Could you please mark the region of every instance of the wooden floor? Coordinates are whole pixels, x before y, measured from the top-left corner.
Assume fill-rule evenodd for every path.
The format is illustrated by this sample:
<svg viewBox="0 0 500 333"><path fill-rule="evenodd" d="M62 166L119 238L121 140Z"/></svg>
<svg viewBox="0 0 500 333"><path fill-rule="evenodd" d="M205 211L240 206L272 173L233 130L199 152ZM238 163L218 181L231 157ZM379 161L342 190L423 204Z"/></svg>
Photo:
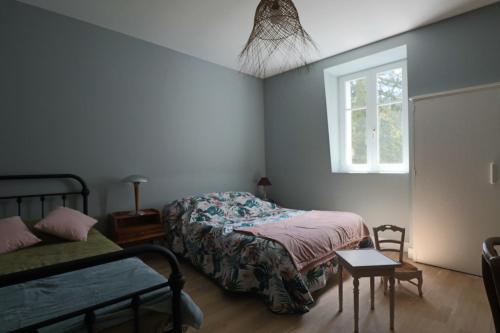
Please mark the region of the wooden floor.
<svg viewBox="0 0 500 333"><path fill-rule="evenodd" d="M185 289L204 312L204 324L200 332L239 333L289 332L300 333L353 332L352 278L346 275L344 285L344 311L338 314L338 288L334 277L326 288L314 294L317 303L308 313L301 315L278 315L269 311L260 298L252 295L236 295L225 292L213 282L195 270L190 264L183 262L182 269L187 279ZM478 332L494 333L494 328L481 278L425 265L418 265L424 272L423 298L418 297L415 286L403 282L396 286L396 301L395 332ZM360 332L389 332L389 310L388 297L384 296L382 286L377 278L375 290L375 310L371 311L369 305L369 279L360 279ZM168 275L168 265L156 259L150 258L145 261L164 275Z"/></svg>

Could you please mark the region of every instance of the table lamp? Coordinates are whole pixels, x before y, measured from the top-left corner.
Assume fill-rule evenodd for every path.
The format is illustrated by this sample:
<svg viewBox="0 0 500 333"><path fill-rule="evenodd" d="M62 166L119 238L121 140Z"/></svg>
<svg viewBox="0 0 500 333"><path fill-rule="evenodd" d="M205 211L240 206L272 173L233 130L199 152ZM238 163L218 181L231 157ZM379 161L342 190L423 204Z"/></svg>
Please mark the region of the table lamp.
<svg viewBox="0 0 500 333"><path fill-rule="evenodd" d="M144 211L139 210L139 197L140 199L139 190L139 185L142 183L146 183L148 182L148 178L144 176L140 175L130 175L121 181L125 183L129 183L133 184L135 200L135 211L130 212L131 215L145 215Z"/></svg>
<svg viewBox="0 0 500 333"><path fill-rule="evenodd" d="M257 185L261 187L262 189L263 196L263 200L268 200L267 195L266 187L272 185L270 181L267 177L261 177Z"/></svg>

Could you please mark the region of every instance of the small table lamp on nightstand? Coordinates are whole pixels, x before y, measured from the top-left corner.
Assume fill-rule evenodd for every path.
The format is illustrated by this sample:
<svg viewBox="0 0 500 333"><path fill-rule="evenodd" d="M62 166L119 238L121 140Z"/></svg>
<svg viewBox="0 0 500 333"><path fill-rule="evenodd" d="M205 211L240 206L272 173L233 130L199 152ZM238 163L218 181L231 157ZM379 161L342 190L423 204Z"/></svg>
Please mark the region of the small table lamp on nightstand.
<svg viewBox="0 0 500 333"><path fill-rule="evenodd" d="M263 197L262 199L267 201L268 200L267 195L266 187L272 185L270 181L267 177L261 177L257 185L261 187L262 189Z"/></svg>
<svg viewBox="0 0 500 333"><path fill-rule="evenodd" d="M128 183L132 183L134 188L135 204L135 211L130 212L130 215L143 215L144 213L143 211L139 210L139 187L140 183L146 183L148 182L148 178L144 176L138 175L132 175L123 179L122 182Z"/></svg>

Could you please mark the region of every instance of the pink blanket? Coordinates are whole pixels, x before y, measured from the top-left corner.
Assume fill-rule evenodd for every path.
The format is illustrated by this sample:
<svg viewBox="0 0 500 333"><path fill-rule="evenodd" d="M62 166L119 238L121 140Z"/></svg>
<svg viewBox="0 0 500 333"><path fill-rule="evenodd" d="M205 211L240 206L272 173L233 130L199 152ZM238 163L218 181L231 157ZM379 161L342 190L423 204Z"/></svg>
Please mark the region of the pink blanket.
<svg viewBox="0 0 500 333"><path fill-rule="evenodd" d="M307 271L332 259L335 255L335 251L342 248L357 246L361 240L369 237L369 231L361 217L357 214L346 212L322 211L311 211L283 221L251 227L234 229L237 232L248 234L272 240L281 244L289 253L296 267L300 271Z"/></svg>

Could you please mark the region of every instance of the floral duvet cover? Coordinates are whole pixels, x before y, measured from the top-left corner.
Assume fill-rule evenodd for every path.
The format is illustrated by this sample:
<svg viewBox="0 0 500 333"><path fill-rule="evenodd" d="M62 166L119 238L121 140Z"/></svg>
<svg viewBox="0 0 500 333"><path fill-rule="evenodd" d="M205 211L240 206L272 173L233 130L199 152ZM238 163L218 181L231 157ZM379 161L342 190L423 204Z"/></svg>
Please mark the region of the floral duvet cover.
<svg viewBox="0 0 500 333"><path fill-rule="evenodd" d="M234 232L233 229L280 221L305 213L305 211L287 209L262 200L247 192L219 192L187 197L173 202L165 206L164 211L165 225L171 248L177 253L190 260L192 264L212 278L225 289L232 292L252 292L262 295L270 310L277 313L306 313L315 301L310 293L325 286L329 276L337 270L336 258L306 272L299 272L295 267L287 251L279 244L274 241Z"/></svg>

